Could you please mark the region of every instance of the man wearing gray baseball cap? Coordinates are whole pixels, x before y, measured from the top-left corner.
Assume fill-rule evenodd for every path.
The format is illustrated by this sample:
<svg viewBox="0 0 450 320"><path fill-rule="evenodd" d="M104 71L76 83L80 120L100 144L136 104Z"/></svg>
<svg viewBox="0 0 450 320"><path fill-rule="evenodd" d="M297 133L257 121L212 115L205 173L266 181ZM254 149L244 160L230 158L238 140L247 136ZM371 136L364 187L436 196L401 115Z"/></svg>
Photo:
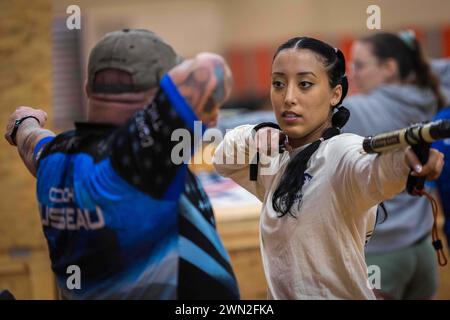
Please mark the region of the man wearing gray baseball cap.
<svg viewBox="0 0 450 320"><path fill-rule="evenodd" d="M62 299L239 299L239 291L228 255L218 235L211 206L198 180L188 169L186 164L174 164L170 157L172 149L177 142L171 140L172 131L183 127L193 133L194 121L201 120L207 127L215 124L219 108L227 98L231 89L231 72L223 59L215 54L203 53L190 60L183 61L168 44L151 31L126 29L107 34L93 49L90 54L86 87L89 105L88 122L75 124L77 129L56 135L43 128L46 120L45 111L20 106L10 117L5 137L13 145L17 145L19 153L27 167L37 179L37 194L44 232L47 239L53 268ZM74 267L79 267L81 277L77 286L68 270Z"/></svg>
<svg viewBox="0 0 450 320"><path fill-rule="evenodd" d="M182 58L177 55L171 46L166 43L153 32L142 29L125 29L106 34L94 47L90 53L88 63L88 77L86 85L86 92L89 99L88 117L89 121L119 124L124 123L124 118L128 119L134 111L140 110L145 103L155 95L159 88L159 82L165 73L181 62ZM113 109L111 103L125 102L123 104ZM110 99L105 99L105 94L113 94ZM116 94L122 94L121 98Z"/></svg>

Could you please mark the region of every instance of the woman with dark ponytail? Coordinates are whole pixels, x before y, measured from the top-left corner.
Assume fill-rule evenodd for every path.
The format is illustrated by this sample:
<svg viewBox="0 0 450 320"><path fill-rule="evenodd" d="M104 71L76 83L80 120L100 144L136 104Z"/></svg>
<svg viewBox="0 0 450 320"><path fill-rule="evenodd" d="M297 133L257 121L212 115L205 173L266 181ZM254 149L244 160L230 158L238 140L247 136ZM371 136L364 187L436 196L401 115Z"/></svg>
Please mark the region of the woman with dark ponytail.
<svg viewBox="0 0 450 320"><path fill-rule="evenodd" d="M408 149L388 153L378 156L362 153L362 137L352 134L339 134L351 114L342 104L348 89L344 56L341 51L319 40L307 37L296 37L281 45L275 53L272 64L271 102L279 126L249 125L240 126L227 133L223 141L216 150L213 163L219 173L232 179L259 198L263 203L260 226L262 259L268 286L268 296L272 299L375 299L374 293L368 283L367 269L364 259L364 246L375 225L377 204L404 190L410 168L415 168L417 175L432 179L438 176L443 164L442 155L432 148L428 163L422 167L412 151ZM272 152L271 146L281 138L285 146L278 152ZM251 150L256 143L259 156L253 157ZM243 154L248 161L240 164ZM249 163L252 159L260 160L256 163ZM258 170L250 170L255 165Z"/></svg>
<svg viewBox="0 0 450 320"><path fill-rule="evenodd" d="M360 92L344 100L352 115L344 131L365 136L406 127L413 123L431 120L436 111L445 105L445 101L438 78L433 72L418 41L412 31L404 31L398 34L388 33L375 33L356 41L352 49L352 79ZM377 265L382 271L381 288L378 292L384 299L418 299L431 298L437 290L437 265L433 248L429 236L433 221L432 209L425 197L413 197L405 192L383 203L389 216L384 222L377 225L376 231L366 247L366 265Z"/></svg>

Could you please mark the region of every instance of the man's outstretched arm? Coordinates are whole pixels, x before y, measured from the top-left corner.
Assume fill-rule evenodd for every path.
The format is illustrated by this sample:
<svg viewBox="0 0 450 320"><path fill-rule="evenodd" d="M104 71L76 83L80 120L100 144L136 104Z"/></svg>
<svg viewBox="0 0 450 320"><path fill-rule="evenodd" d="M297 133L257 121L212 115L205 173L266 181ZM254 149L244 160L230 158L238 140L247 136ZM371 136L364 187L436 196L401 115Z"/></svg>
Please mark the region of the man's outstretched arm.
<svg viewBox="0 0 450 320"><path fill-rule="evenodd" d="M206 126L214 125L221 105L226 101L231 89L231 73L223 58L215 54L209 53L198 54L194 59L185 61L171 70L162 79L160 83L160 90L154 100L148 106L137 112L129 122L117 131L111 143L111 163L113 168L122 178L142 191L156 198L176 198L180 190L176 188L183 185L183 174L186 164L193 152L193 144L194 122L200 120ZM177 135L173 136L174 131Z"/></svg>
<svg viewBox="0 0 450 320"><path fill-rule="evenodd" d="M56 136L52 131L43 128L47 119L47 114L41 110L23 106L16 109L9 118L6 129L5 138L11 145L15 145L23 161L27 168L33 176L36 176L36 162L34 156L34 151L37 145L43 138ZM18 127L16 133L15 138L10 135L14 131L15 121L31 116L33 117L25 119Z"/></svg>

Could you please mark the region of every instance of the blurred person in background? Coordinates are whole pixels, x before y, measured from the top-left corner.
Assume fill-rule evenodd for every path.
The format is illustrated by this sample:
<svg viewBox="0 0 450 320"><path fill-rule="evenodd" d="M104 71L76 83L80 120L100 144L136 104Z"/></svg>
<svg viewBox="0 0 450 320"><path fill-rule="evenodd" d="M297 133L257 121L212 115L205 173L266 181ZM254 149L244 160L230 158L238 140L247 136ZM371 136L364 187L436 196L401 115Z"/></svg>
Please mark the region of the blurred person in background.
<svg viewBox="0 0 450 320"><path fill-rule="evenodd" d="M18 151L28 169L37 179L37 194L44 232L48 243L52 265L61 297L67 299L239 299L239 291L228 255L218 235L211 206L200 184L184 163L177 165L171 160L171 150L177 142L170 140L173 130L183 128L192 133L194 121L201 120L206 127L216 124L218 110L230 94L231 74L222 57L212 54L199 54L193 59L182 62L171 47L155 34L147 30L125 29L108 34L99 41L90 53L86 89L88 100L88 122L76 123L76 129L56 135L51 131L43 129L47 116L43 111L25 107L18 108L9 119L5 136L9 143L18 147ZM67 285L70 275L67 271L70 265L79 266L81 273L81 288L71 290Z"/></svg>
<svg viewBox="0 0 450 320"><path fill-rule="evenodd" d="M384 32L370 35L355 42L352 49L352 79L360 93L347 97L343 103L351 111L351 116L343 131L367 136L403 128L415 123L431 120L436 112L445 105L445 98L442 93L438 78L433 72L413 32L405 31L398 35ZM437 263L435 252L429 236L433 221L431 206L425 197L414 197L404 192L384 202L388 217L383 223L378 223L370 241L366 247L366 261L368 266L377 264L381 269L381 289L377 291L378 297L386 299L430 299L436 294L438 284Z"/></svg>

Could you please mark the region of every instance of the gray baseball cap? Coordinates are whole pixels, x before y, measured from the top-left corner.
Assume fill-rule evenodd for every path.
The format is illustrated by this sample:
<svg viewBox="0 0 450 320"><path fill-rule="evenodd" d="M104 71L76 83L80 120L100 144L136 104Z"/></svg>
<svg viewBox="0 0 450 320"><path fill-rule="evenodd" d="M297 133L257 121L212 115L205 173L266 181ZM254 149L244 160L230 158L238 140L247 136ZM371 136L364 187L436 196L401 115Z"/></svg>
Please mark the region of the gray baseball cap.
<svg viewBox="0 0 450 320"><path fill-rule="evenodd" d="M95 46L92 50L89 56L88 69L88 84L93 92L134 92L143 91L158 86L161 78L166 73L172 68L183 60L180 56L178 56L172 47L166 43L154 33L148 30L142 29L124 29L106 34ZM108 68L116 69L128 72L131 75L133 84L129 85L98 85L94 84L94 79L97 72Z"/></svg>

